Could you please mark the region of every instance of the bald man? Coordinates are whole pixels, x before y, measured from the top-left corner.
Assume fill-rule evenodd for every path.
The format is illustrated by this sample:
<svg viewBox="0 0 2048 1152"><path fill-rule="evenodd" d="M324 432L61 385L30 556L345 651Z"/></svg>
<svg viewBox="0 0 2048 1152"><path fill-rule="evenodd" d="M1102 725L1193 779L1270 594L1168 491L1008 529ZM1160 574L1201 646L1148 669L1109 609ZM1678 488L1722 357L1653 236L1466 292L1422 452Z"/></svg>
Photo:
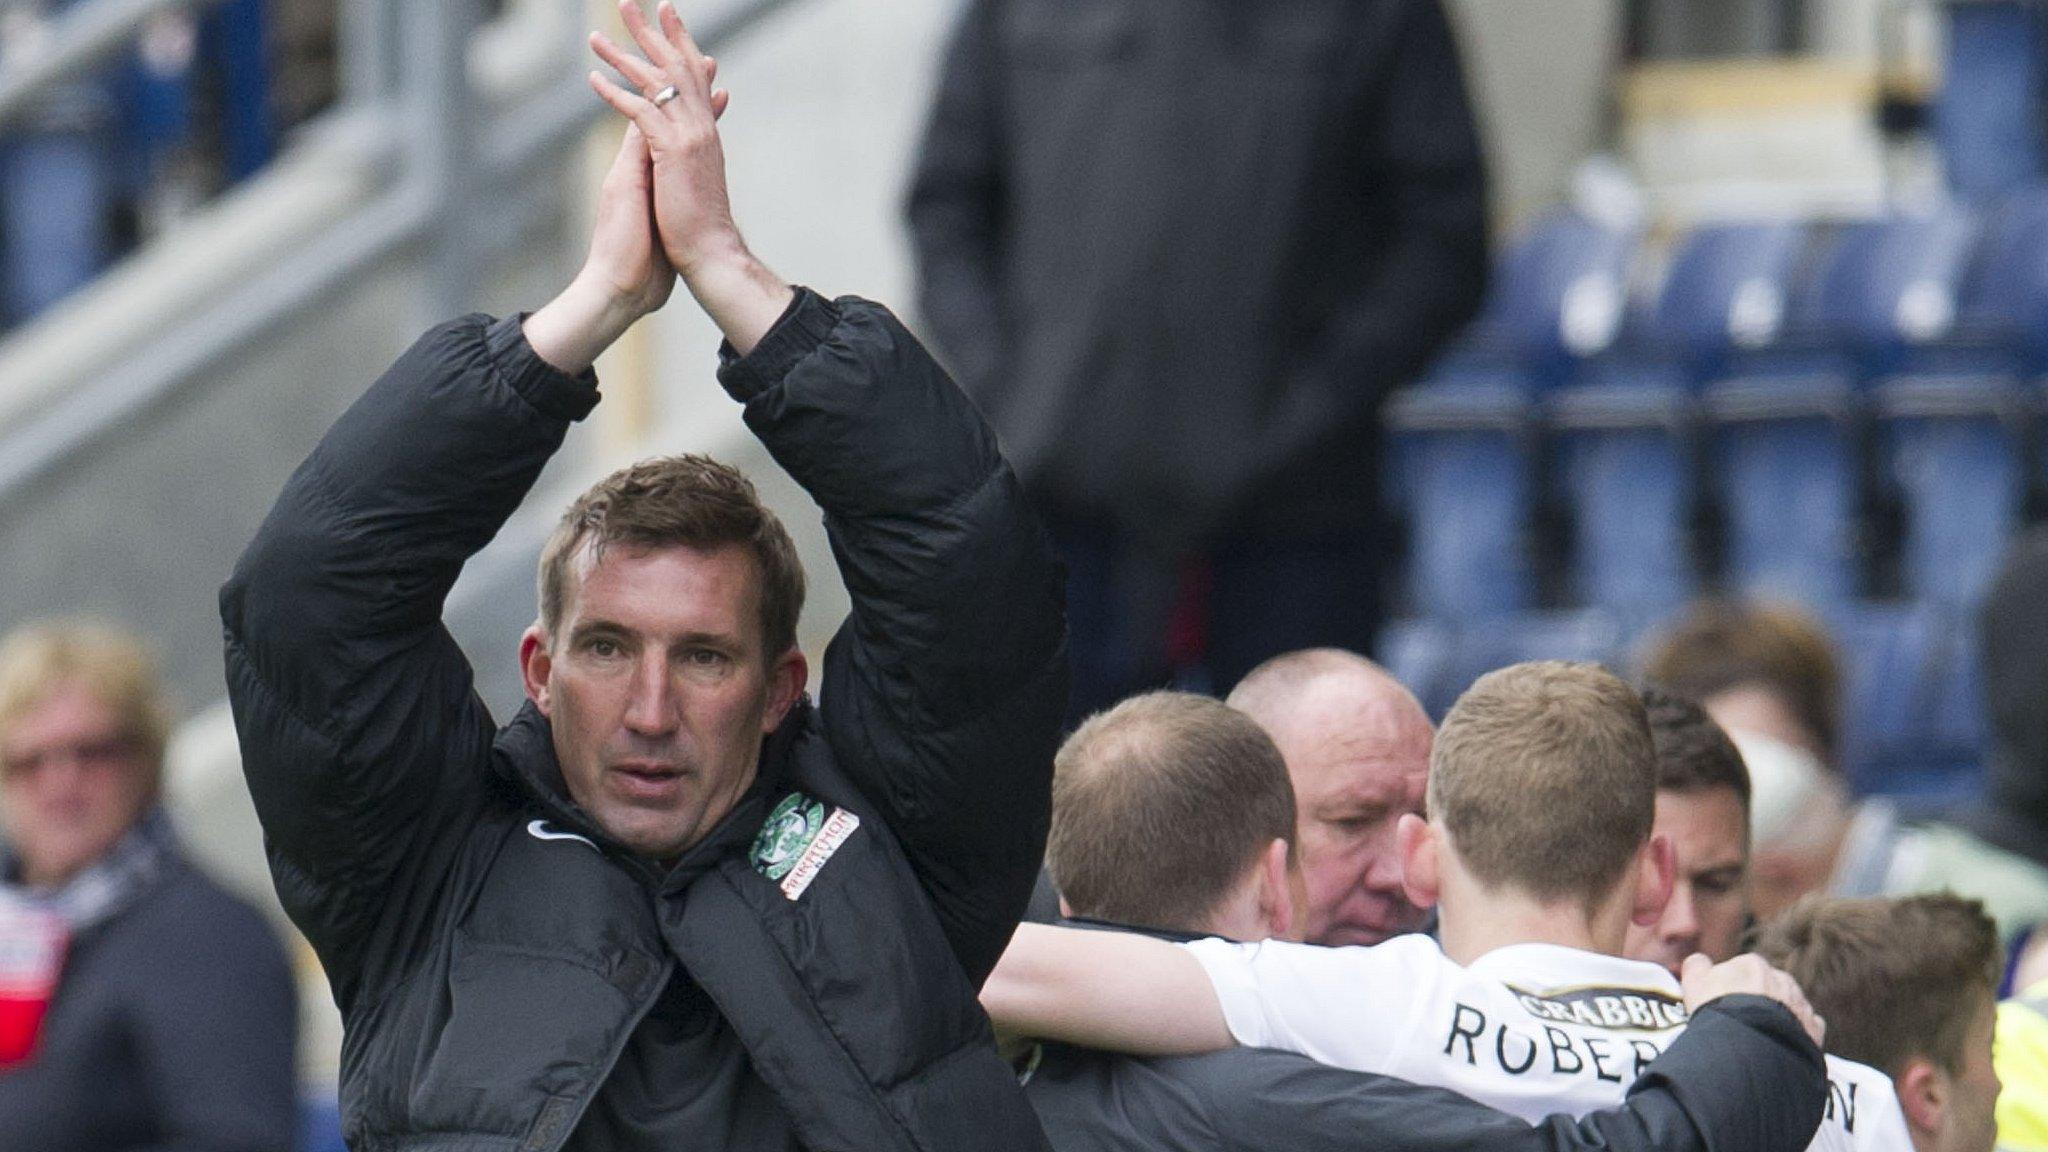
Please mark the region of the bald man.
<svg viewBox="0 0 2048 1152"><path fill-rule="evenodd" d="M1402 814L1422 814L1434 728L1413 694L1372 661L1339 649L1308 649L1276 656L1248 673L1226 701L1258 722L1278 746L1291 776L1298 809L1298 844L1307 891L1306 940L1323 945L1373 944L1423 927L1427 915L1406 900L1393 830Z"/></svg>

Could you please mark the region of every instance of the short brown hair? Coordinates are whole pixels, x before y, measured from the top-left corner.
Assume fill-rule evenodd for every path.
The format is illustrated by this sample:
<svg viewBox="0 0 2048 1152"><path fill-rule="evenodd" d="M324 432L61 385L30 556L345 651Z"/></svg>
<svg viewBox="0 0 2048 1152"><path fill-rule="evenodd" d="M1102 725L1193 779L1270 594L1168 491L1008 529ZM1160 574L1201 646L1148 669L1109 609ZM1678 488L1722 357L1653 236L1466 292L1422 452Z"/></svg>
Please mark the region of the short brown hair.
<svg viewBox="0 0 2048 1152"><path fill-rule="evenodd" d="M1084 722L1063 745L1055 759L1052 824L1046 861L1055 884L1076 914L1154 928L1199 931L1259 853L1276 838L1293 843L1296 802L1286 767L1270 737L1252 719L1212 698L1177 692L1156 692L1134 697Z"/></svg>
<svg viewBox="0 0 2048 1152"><path fill-rule="evenodd" d="M1966 1038L1979 1005L1991 1003L2002 974L2002 953L1996 929L1980 902L1947 893L1891 898L1832 898L1808 896L1761 930L1755 951L1798 981L1813 1006L1827 1021L1826 1050L1897 1077L1911 1058L1925 1058L1951 1074L1961 1071Z"/></svg>
<svg viewBox="0 0 2048 1152"><path fill-rule="evenodd" d="M1657 756L1657 787L1660 792L1695 793L1725 788L1735 794L1746 809L1751 799L1751 785L1746 765L1738 749L1725 731L1695 702L1650 683L1637 689L1645 708Z"/></svg>
<svg viewBox="0 0 2048 1152"><path fill-rule="evenodd" d="M1803 610L1789 605L1711 600L1699 602L1654 636L1643 657L1643 675L1673 692L1700 701L1733 689L1755 686L1771 692L1816 739L1826 760L1833 761L1839 749L1840 669L1835 647L1824 625Z"/></svg>
<svg viewBox="0 0 2048 1152"><path fill-rule="evenodd" d="M1483 884L1515 887L1538 898L1598 900L1622 878L1636 852L1652 833L1655 810L1655 751L1643 705L1629 686L1597 665L1558 662L1518 664L1484 675L1457 700L1439 729L1432 753L1427 799L1430 816L1447 830L1458 857Z"/></svg>
<svg viewBox="0 0 2048 1152"><path fill-rule="evenodd" d="M56 689L72 685L84 689L115 715L122 734L151 765L160 769L173 721L158 675L155 654L147 642L131 632L101 622L69 618L30 624L13 631L0 644L0 739Z"/></svg>
<svg viewBox="0 0 2048 1152"><path fill-rule="evenodd" d="M610 545L649 549L681 546L702 549L742 544L754 555L760 580L761 625L767 652L772 656L793 647L805 593L805 577L794 545L779 519L761 502L753 485L737 469L699 455L645 459L612 473L577 498L565 512L542 552L538 576L541 629L552 639L569 594L572 560L583 548L590 548L596 561Z"/></svg>

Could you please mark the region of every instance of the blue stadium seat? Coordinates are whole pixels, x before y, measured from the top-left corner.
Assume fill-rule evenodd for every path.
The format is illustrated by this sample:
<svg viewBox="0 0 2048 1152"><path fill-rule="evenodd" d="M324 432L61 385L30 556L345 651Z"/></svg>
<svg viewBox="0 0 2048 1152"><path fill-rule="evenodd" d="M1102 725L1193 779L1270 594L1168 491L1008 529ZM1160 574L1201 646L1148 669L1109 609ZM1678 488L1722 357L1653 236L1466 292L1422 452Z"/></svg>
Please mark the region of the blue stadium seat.
<svg viewBox="0 0 2048 1152"><path fill-rule="evenodd" d="M1548 412L1559 482L1571 528L1566 567L1574 601L1635 616L1661 616L1691 598L1697 590L1690 533L1695 501L1692 440L1693 402L1687 388L1656 375L1631 382L1610 376L1608 383L1565 389L1550 397Z"/></svg>
<svg viewBox="0 0 2048 1152"><path fill-rule="evenodd" d="M1456 620L1518 611L1533 601L1533 577L1527 555L1527 527L1533 502L1530 379L1510 370L1450 370L1397 394L1385 411L1391 469L1388 485L1392 505L1408 525L1409 561L1404 585L1406 607L1415 615Z"/></svg>
<svg viewBox="0 0 2048 1152"><path fill-rule="evenodd" d="M1585 358L1605 351L1616 337L1626 306L1629 262L1634 252L1635 236L1564 209L1541 219L1507 248L1497 265L1485 305L1461 341L1459 360L1520 366L1543 387L1563 379Z"/></svg>
<svg viewBox="0 0 2048 1152"><path fill-rule="evenodd" d="M2018 380L1999 376L1898 377L1879 388L1878 449L1882 480L1904 511L1899 574L1906 595L1927 601L1966 606L1976 604L1992 577L2008 537L2022 522L2026 484L2023 439L2025 398Z"/></svg>
<svg viewBox="0 0 2048 1152"><path fill-rule="evenodd" d="M1624 629L1615 615L1597 610L1528 611L1481 624L1471 624L1456 631L1448 673L1451 701L1488 671L1532 660L1568 660L1616 665L1624 651Z"/></svg>
<svg viewBox="0 0 2048 1152"><path fill-rule="evenodd" d="M1795 297L1788 323L1788 336L1794 344L1826 348L1842 354L1862 377L1873 377L1896 371L1910 349L1944 338L1953 328L1978 233L1975 216L1957 206L1842 225L1824 246L1815 272Z"/></svg>
<svg viewBox="0 0 2048 1152"><path fill-rule="evenodd" d="M1891 795L1932 802L1969 797L1978 788L1986 742L1973 629L1952 610L1936 605L1915 603L1865 603L1839 606L1827 616L1840 648L1845 678L1842 762L1852 784L1859 793Z"/></svg>
<svg viewBox="0 0 2048 1152"><path fill-rule="evenodd" d="M1844 375L1739 378L1712 385L1707 394L1710 473L1726 526L1727 583L1744 593L1824 603L1846 600L1856 593L1860 470L1853 429L1854 387Z"/></svg>
<svg viewBox="0 0 2048 1152"><path fill-rule="evenodd" d="M2048 370L2048 187L2032 186L2006 198L1985 216L1982 239L1960 290L1955 326L1946 338L1915 349L1901 367L1902 373L1925 375L2033 375Z"/></svg>
<svg viewBox="0 0 2048 1152"><path fill-rule="evenodd" d="M1674 357L1695 381L1722 375L1730 352L1764 346L1777 340L1782 330L1792 282L1808 240L1804 226L1784 221L1747 221L1699 226L1683 239L1651 304L1633 317L1625 335L1634 350L1653 358Z"/></svg>
<svg viewBox="0 0 2048 1152"><path fill-rule="evenodd" d="M1933 124L1952 192L1969 199L1988 200L2040 179L2048 169L2044 164L2043 109L2048 67L2044 67L2044 15L2040 5L2024 0L1951 0L1940 7L1947 15L1947 48L1943 86L1933 105Z"/></svg>
<svg viewBox="0 0 2048 1152"><path fill-rule="evenodd" d="M1375 659L1398 681L1415 694L1432 716L1440 718L1455 696L1457 689L1452 685L1450 673L1454 628L1444 621L1419 618L1409 618L1389 622L1381 628L1375 643Z"/></svg>

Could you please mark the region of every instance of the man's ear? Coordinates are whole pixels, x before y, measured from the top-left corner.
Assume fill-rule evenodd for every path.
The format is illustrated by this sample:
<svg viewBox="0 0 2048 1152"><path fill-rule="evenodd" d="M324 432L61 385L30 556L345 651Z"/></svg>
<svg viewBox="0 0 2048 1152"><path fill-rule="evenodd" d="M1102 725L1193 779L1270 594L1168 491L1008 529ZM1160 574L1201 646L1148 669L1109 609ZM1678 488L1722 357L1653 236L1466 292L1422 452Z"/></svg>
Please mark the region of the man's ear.
<svg viewBox="0 0 2048 1152"><path fill-rule="evenodd" d="M1403 884L1409 902L1418 908L1433 908L1439 899L1441 879L1435 830L1420 816L1411 813L1400 816L1396 829L1397 850L1403 866Z"/></svg>
<svg viewBox="0 0 2048 1152"><path fill-rule="evenodd" d="M1636 862L1637 873L1635 894L1631 910L1631 922L1639 927L1650 928L1658 923L1672 894L1676 872L1675 849L1668 835L1659 833L1651 836L1639 850Z"/></svg>
<svg viewBox="0 0 2048 1152"><path fill-rule="evenodd" d="M524 691L528 699L532 701L543 716L551 716L552 703L549 689L552 669L552 660L547 639L536 621L521 636L519 655Z"/></svg>
<svg viewBox="0 0 2048 1152"><path fill-rule="evenodd" d="M1262 853L1259 865L1258 913L1268 936L1289 940L1294 935L1296 907L1293 894L1289 843L1283 839L1274 839Z"/></svg>
<svg viewBox="0 0 2048 1152"><path fill-rule="evenodd" d="M764 713L762 731L765 736L779 726L806 686L808 679L808 664L800 648L792 646L778 658L770 670L767 707Z"/></svg>
<svg viewBox="0 0 2048 1152"><path fill-rule="evenodd" d="M1949 1079L1930 1061L1921 1057L1910 1057L1901 1069L1901 1074L1894 1081L1894 1088L1916 1147L1929 1147L1941 1131L1949 1097Z"/></svg>

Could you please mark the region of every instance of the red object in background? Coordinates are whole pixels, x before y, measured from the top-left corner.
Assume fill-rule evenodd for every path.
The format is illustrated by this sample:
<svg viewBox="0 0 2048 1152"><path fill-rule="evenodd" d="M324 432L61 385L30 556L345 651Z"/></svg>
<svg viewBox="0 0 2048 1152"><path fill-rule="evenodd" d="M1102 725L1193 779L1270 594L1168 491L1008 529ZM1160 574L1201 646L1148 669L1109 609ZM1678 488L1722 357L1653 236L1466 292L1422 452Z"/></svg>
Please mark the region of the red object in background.
<svg viewBox="0 0 2048 1152"><path fill-rule="evenodd" d="M35 1049L42 1025L59 983L68 936L64 923L55 915L0 899L0 1072L26 1061Z"/></svg>
<svg viewBox="0 0 2048 1152"><path fill-rule="evenodd" d="M1177 585L1167 624L1165 648L1168 665L1175 673L1198 666L1203 660L1207 652L1213 571L1208 558L1197 556L1184 559L1179 566Z"/></svg>

